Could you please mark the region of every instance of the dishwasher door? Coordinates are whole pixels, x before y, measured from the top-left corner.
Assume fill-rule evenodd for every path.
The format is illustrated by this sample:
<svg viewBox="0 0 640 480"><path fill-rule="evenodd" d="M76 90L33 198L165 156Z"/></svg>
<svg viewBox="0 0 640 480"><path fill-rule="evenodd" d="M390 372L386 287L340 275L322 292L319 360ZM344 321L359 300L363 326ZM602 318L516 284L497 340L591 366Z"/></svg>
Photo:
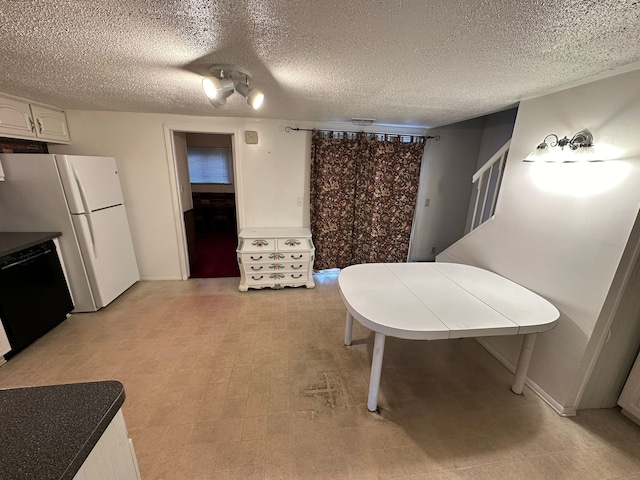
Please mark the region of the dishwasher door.
<svg viewBox="0 0 640 480"><path fill-rule="evenodd" d="M67 315L74 307L53 242L49 241L25 250L0 258L0 318L3 324L12 349L4 358L9 358L17 353L66 319Z"/></svg>

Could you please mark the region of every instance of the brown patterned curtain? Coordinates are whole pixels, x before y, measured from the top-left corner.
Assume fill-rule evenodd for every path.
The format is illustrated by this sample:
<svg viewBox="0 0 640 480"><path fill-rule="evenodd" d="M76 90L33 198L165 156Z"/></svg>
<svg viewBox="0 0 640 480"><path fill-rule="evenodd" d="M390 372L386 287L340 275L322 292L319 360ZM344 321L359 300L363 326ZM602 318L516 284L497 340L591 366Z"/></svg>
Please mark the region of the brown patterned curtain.
<svg viewBox="0 0 640 480"><path fill-rule="evenodd" d="M379 140L374 137L370 139L363 133L350 138L345 133L341 139L333 138L333 134L314 131L312 137L311 192L311 228L316 249L315 269L341 268L358 263L385 262L406 262L419 181L421 159L424 151L424 141L405 143L398 138Z"/></svg>

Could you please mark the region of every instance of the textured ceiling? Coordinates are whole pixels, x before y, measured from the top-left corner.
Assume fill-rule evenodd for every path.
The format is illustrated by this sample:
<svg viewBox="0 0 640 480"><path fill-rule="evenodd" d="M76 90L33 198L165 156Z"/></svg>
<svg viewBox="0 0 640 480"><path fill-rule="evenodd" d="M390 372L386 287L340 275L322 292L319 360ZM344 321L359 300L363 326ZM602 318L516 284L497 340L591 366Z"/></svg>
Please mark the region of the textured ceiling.
<svg viewBox="0 0 640 480"><path fill-rule="evenodd" d="M521 99L640 60L640 2L627 0L538 0L524 1L502 0L467 1L361 0L221 0L0 0L0 91L68 109L105 110L270 118L317 121L348 121L353 117L375 118L378 124L430 127L447 124L507 108ZM253 71L253 86L261 89L266 97L262 110L254 111L235 93L223 110L212 107L201 90L201 77L213 63L232 63Z"/></svg>

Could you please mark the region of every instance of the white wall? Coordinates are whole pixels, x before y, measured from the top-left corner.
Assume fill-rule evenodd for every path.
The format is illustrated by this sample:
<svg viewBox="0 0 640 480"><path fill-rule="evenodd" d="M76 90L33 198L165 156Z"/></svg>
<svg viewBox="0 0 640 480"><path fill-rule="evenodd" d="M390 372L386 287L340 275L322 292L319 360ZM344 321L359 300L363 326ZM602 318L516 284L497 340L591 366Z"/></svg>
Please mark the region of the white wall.
<svg viewBox="0 0 640 480"><path fill-rule="evenodd" d="M136 251L142 277L146 279L173 279L182 278L179 256L182 239L178 238L175 223L176 194L175 179L171 170L173 158L167 147L164 127L177 131L234 133L236 138L236 168L242 177L243 187L243 198L239 205L241 226L304 226L303 208L297 205L297 198L304 198L306 163L308 158L307 139L304 133L286 133L280 129L282 122L271 120L259 120L113 112L66 111L73 144L50 147L52 153L92 154L114 156L118 163ZM244 130L257 130L261 141L256 145L244 145Z"/></svg>
<svg viewBox="0 0 640 480"><path fill-rule="evenodd" d="M409 261L433 261L437 255L463 236L471 189L471 179L476 170L476 165L484 127L484 118L477 118L449 126L430 130L429 135L440 135L440 141L428 140L425 149L421 172L421 177L409 257ZM425 207L425 199L429 199L429 205ZM435 254L431 252L435 246Z"/></svg>
<svg viewBox="0 0 640 480"><path fill-rule="evenodd" d="M640 71L635 71L520 103L495 218L441 256L437 260L454 260L487 268L505 276L537 292L555 304L561 312L560 322L554 330L539 335L529 372L530 379L542 389L551 402L570 411L576 404L586 374L581 365L590 360L584 354L640 206L640 89ZM549 133L569 136L584 128L591 129L596 146L608 144L619 152L617 161L582 164L533 164L520 161ZM521 339L516 336L490 339L489 346L512 363L516 362Z"/></svg>
<svg viewBox="0 0 640 480"><path fill-rule="evenodd" d="M409 261L434 261L436 256L461 238L469 229L471 212L475 201L472 197L473 187L471 180L474 173L511 138L517 108L443 127L429 130L429 135L440 135L440 141L428 140L422 165L420 186L417 203L412 241L409 256ZM424 204L428 198L429 206ZM435 247L435 254L431 252Z"/></svg>
<svg viewBox="0 0 640 480"><path fill-rule="evenodd" d="M484 117L485 121L476 166L474 173L478 171L502 147L511 138L517 113L517 108L513 108L505 111L495 113ZM472 186L464 233L468 233L471 229L473 214L477 193L477 183Z"/></svg>
<svg viewBox="0 0 640 480"><path fill-rule="evenodd" d="M117 161L142 279L179 279L184 277L184 241L178 236L177 221L182 221L182 212L179 205L172 148L172 132L226 133L234 135L234 173L238 202L239 227L300 227L309 225L309 196L310 132L285 131L286 120L271 120L170 115L116 112L66 111L72 145L50 145L51 153L91 154L114 156ZM296 122L292 127L311 128L328 128L353 130L353 125L337 124L327 125ZM368 131L392 132L397 130L407 134L425 134L422 129L373 128ZM246 130L258 131L259 141L257 145L244 144L244 134ZM298 199L302 199L302 206L298 206Z"/></svg>
<svg viewBox="0 0 640 480"><path fill-rule="evenodd" d="M479 151L476 171L486 163L512 136L513 129L517 114L517 107L511 109L485 116L482 139Z"/></svg>

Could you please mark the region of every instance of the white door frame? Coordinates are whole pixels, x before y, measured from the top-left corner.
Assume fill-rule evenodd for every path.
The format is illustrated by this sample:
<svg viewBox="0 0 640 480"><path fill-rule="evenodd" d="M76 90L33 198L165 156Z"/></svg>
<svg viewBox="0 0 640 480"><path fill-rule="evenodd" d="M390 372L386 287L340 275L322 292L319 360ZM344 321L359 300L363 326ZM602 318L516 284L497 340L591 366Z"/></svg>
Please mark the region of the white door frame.
<svg viewBox="0 0 640 480"><path fill-rule="evenodd" d="M231 135L233 148L232 156L233 162L234 187L236 206L236 223L239 231L244 223L244 207L242 191L242 178L240 165L240 133L238 129L198 125L188 122L183 123L171 122L163 125L170 183L171 196L173 208L175 231L177 240L180 271L182 280L187 280L190 274L188 258L188 250L181 198L179 192L180 185L175 152L174 133L198 133Z"/></svg>

